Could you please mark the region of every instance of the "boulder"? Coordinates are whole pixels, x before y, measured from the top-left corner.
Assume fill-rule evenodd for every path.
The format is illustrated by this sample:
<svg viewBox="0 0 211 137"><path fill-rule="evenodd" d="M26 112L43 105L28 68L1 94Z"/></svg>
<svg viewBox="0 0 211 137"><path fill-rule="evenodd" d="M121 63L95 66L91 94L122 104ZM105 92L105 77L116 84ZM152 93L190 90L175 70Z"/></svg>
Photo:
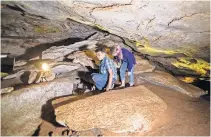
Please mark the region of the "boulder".
<svg viewBox="0 0 211 137"><path fill-rule="evenodd" d="M97 67L96 66L92 59L91 58L87 56L86 52L81 51L77 51L67 56L68 59L72 59L73 61L73 63L77 63L83 65L85 68L85 66L89 66L93 69Z"/></svg>
<svg viewBox="0 0 211 137"><path fill-rule="evenodd" d="M143 80L151 83L154 84L167 87L175 90L176 91L181 92L183 94L187 95L191 97L196 98L200 97L202 95L207 94L203 90L190 84L188 84L178 79L166 72L160 71L156 71L154 72L150 72L142 73L137 75L136 78L141 80L141 81Z"/></svg>
<svg viewBox="0 0 211 137"><path fill-rule="evenodd" d="M84 96L74 97L76 98L71 97L63 99L63 103L60 99L53 101L53 105L55 109L56 121L62 124L67 126L73 130L79 131L96 128L102 128L107 129L111 131L119 133L126 132L142 132L150 130L152 122L162 113L168 108L164 101L147 88L143 86L139 86L137 87L128 88L120 90L107 92L97 95L88 97Z"/></svg>
<svg viewBox="0 0 211 137"><path fill-rule="evenodd" d="M2 111L1 112L1 120L2 124L1 129L1 135L6 136L30 136L34 133L37 128L41 123L43 117L45 119L43 113L51 108L48 108L47 110L43 110L43 106L45 105L47 101L56 97L68 95L72 95L74 88L74 80L64 79L66 78L62 78L53 81L40 84L36 84L32 85L26 87L12 92L7 94L3 94L1 97L1 102L2 100L1 107Z"/></svg>
<svg viewBox="0 0 211 137"><path fill-rule="evenodd" d="M58 61L62 61L64 59L64 55L65 56L76 50L80 50L78 49L84 46L91 46L96 44L98 42L94 40L84 40L86 41L77 42L73 44L66 46L60 46L58 47L54 46L42 52L42 59L54 59Z"/></svg>

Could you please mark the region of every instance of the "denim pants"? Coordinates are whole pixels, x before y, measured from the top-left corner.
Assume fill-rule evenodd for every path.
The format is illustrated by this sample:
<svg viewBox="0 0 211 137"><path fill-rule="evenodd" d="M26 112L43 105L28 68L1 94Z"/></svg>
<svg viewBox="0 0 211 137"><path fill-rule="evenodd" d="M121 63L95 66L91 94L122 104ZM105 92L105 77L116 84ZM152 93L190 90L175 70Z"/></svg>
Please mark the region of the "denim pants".
<svg viewBox="0 0 211 137"><path fill-rule="evenodd" d="M109 79L108 74L93 73L91 74L92 78L92 79L94 83L98 90L103 90L103 88L105 88L108 82L108 77ZM112 84L114 84L115 80L113 77Z"/></svg>
<svg viewBox="0 0 211 137"><path fill-rule="evenodd" d="M128 64L127 62L122 62L120 69L120 77L121 81L125 80L125 76ZM133 85L134 83L134 65L131 70L131 73L129 77L129 84Z"/></svg>

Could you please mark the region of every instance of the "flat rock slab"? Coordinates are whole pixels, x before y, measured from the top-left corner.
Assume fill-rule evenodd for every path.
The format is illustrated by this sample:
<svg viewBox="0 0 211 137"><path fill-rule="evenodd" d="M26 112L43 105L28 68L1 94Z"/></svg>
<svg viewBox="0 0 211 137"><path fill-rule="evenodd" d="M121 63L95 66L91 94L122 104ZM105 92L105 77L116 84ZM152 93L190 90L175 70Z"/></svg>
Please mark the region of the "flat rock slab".
<svg viewBox="0 0 211 137"><path fill-rule="evenodd" d="M157 117L167 109L167 106L165 102L151 91L146 88L147 87L141 86L134 87L118 90L106 92L96 95L87 97L81 96L82 99L79 99L79 97L69 97L69 99L66 97L62 103L61 99L55 100L53 102L55 109L56 121L62 124L66 124L69 128L77 131L81 131L96 128L100 128L107 129L110 131L118 133L129 132L142 132L150 130L151 124L154 120Z"/></svg>
<svg viewBox="0 0 211 137"><path fill-rule="evenodd" d="M150 83L158 85L167 87L175 90L181 93L189 96L193 98L197 98L201 96L202 95L207 94L203 90L190 84L184 83L186 82L181 81L170 74L162 71L155 71L153 72L148 72L140 74L137 75L137 79L144 80L150 82Z"/></svg>

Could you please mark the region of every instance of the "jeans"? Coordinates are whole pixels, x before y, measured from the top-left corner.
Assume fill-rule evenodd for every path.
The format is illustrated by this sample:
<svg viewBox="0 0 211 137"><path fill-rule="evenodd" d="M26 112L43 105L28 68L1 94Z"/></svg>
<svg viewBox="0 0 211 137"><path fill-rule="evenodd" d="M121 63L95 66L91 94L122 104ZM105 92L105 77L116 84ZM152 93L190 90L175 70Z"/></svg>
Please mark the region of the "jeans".
<svg viewBox="0 0 211 137"><path fill-rule="evenodd" d="M109 79L108 74L93 73L91 74L92 78L92 79L94 83L98 90L103 90L107 85L108 79L108 77ZM112 84L114 84L115 80L113 77Z"/></svg>
<svg viewBox="0 0 211 137"><path fill-rule="evenodd" d="M120 77L121 81L125 80L125 75L127 68L128 63L126 62L122 62L120 69ZM129 84L132 85L134 84L134 65L131 70L131 73L129 77Z"/></svg>

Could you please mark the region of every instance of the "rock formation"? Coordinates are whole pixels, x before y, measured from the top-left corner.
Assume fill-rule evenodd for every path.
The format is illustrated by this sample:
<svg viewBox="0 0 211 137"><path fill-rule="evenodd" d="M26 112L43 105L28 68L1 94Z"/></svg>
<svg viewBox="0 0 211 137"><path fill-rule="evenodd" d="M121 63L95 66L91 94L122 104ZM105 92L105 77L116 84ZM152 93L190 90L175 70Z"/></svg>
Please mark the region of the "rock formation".
<svg viewBox="0 0 211 137"><path fill-rule="evenodd" d="M205 94L207 94L203 90L190 84L184 83L184 82L179 80L168 73L160 71L156 71L154 72L150 72L142 73L137 75L137 79L145 80L146 81L157 85L164 86L170 88L187 95L194 98L197 98Z"/></svg>
<svg viewBox="0 0 211 137"><path fill-rule="evenodd" d="M22 89L13 91L13 92L3 95L2 94L1 101L2 101L1 106L2 109L1 114L1 119L2 124L1 129L1 135L6 136L23 136L23 135L27 136L31 136L35 131L41 123L41 122L43 118L45 119L44 115L45 111L51 111L49 110L42 110L47 101L56 97L62 96L69 95L73 94L74 88L74 82L78 82L76 81L72 81L68 79L59 79L52 82L49 82L41 84L31 85ZM21 131L19 128L16 127L21 127Z"/></svg>
<svg viewBox="0 0 211 137"><path fill-rule="evenodd" d="M45 113L53 113L52 104L48 107L53 98L76 93L74 89L90 91L88 87L91 87L88 77L90 72L96 71L99 62L94 52L97 43L106 46L108 54L110 58L109 48L115 45L119 45L133 52L137 60L137 64L135 70L135 76L138 84L144 84L144 82L149 82L158 86L164 86L172 89L195 99L206 93L195 86L182 82L174 77L182 77L200 79L210 79L210 1L173 1L169 2L159 1L119 0L55 0L53 1L2 1L1 6L1 53L6 55L6 58L1 58L2 68L1 76L2 124L1 135L26 135L31 136L43 120L50 122ZM57 121L64 125L68 125L71 129L80 130L88 130L91 128L105 128L111 131L120 132L149 131L152 123L159 115L165 111L167 106L163 100L143 86L133 87L133 91L129 91L130 88L118 91L113 91L93 96L86 96L66 97L68 104L54 102L57 117ZM41 69L43 63L48 64L49 70L45 71Z"/></svg>
<svg viewBox="0 0 211 137"><path fill-rule="evenodd" d="M6 1L2 2L2 53L9 53L13 56L23 55L22 57L40 56L40 52L52 46L59 46L72 44L79 41L88 39L95 40L105 38L109 38L110 33L116 35L110 42L106 40L105 44L110 45L113 41L125 44L133 49L148 57L149 60L173 73L177 75L194 75L198 77L209 77L209 73L210 69L209 65L210 35L210 6L209 1L190 1L186 2L180 1L163 2L131 0L118 1L114 0L94 1L58 1L46 2L32 1ZM195 63L190 64L189 59L196 60ZM35 49L37 50L35 54Z"/></svg>
<svg viewBox="0 0 211 137"><path fill-rule="evenodd" d="M161 99L149 90L143 86L139 86L130 90L130 88L124 89L117 91L112 91L93 96L82 99L78 96L79 100L72 98L66 99L66 102L71 102L64 105L55 107L56 121L64 125L67 125L70 129L79 131L84 130L95 128L95 127L100 128L104 128L114 132L142 132L150 130L150 127L154 119L159 117L159 114L163 113L166 110L167 106ZM56 105L55 101L53 104Z"/></svg>

